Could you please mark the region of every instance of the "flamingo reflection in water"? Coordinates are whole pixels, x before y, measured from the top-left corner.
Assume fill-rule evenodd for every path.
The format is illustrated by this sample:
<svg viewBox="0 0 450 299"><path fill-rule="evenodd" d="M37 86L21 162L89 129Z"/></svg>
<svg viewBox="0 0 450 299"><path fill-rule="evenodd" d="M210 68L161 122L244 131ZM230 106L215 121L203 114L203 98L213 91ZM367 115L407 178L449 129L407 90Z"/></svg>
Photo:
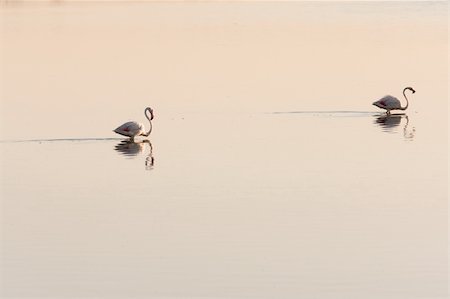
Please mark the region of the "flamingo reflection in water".
<svg viewBox="0 0 450 299"><path fill-rule="evenodd" d="M396 133L396 128L400 125L403 118L407 120L403 128L403 132L404 138L408 140L412 140L414 138L415 134L415 127L409 128L409 119L408 115L404 114L383 114L381 115L380 115L375 119L374 124L376 124L380 126L384 132L392 133Z"/></svg>
<svg viewBox="0 0 450 299"><path fill-rule="evenodd" d="M137 141L129 140L124 140L115 145L115 150L124 156L132 158L138 155L144 151L147 143L149 146L149 152L145 160L145 166L147 170L152 169L154 165L153 148L151 142L148 140Z"/></svg>

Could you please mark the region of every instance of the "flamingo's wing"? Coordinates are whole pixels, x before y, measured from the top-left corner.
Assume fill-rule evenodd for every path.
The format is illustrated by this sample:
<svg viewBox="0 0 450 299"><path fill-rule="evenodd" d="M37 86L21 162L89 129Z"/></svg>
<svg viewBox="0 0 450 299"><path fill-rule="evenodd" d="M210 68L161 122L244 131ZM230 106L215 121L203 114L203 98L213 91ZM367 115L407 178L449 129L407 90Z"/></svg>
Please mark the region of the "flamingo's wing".
<svg viewBox="0 0 450 299"><path fill-rule="evenodd" d="M372 104L375 105L375 106L386 109L397 109L401 107L400 101L397 98L390 95L386 95L377 101Z"/></svg>
<svg viewBox="0 0 450 299"><path fill-rule="evenodd" d="M132 121L131 121L123 124L113 131L117 133L126 136L135 136L139 134L140 134L143 129L143 125L139 123Z"/></svg>

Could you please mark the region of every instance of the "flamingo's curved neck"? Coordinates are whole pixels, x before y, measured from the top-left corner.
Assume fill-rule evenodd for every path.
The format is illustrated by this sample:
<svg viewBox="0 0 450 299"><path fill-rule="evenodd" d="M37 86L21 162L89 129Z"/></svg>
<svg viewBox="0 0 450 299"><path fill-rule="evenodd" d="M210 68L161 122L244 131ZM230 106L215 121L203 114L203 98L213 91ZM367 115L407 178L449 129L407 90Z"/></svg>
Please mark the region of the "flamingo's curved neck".
<svg viewBox="0 0 450 299"><path fill-rule="evenodd" d="M409 103L407 97L405 93L406 90L408 90L408 88L405 88L403 91L404 98L406 99L406 106L399 108L402 110L406 110L408 107Z"/></svg>
<svg viewBox="0 0 450 299"><path fill-rule="evenodd" d="M153 114L151 109L147 108L148 109L145 109L144 113L146 118L148 119L149 123L149 128L148 132L147 132L143 134L142 135L146 137L148 137L150 134L152 130L152 126L151 119L153 119ZM150 114L150 118L147 114L147 110Z"/></svg>

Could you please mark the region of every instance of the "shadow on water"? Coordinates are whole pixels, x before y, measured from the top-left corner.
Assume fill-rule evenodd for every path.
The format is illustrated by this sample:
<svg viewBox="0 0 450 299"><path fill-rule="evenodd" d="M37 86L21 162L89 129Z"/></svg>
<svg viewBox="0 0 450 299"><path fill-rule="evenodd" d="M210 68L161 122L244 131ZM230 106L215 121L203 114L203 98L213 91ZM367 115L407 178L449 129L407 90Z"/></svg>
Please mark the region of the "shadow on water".
<svg viewBox="0 0 450 299"><path fill-rule="evenodd" d="M384 114L380 115L377 115L374 121L374 124L380 126L383 132L392 133L398 133L398 127L402 124L402 119L406 119L403 129L403 135L405 139L410 140L414 139L415 133L415 127L409 127L410 123L408 115L404 114L392 114L390 115Z"/></svg>
<svg viewBox="0 0 450 299"><path fill-rule="evenodd" d="M147 143L149 147L149 152L145 159L145 166L146 170L151 170L154 165L153 148L151 143L149 140L135 141L127 140L123 140L116 144L114 148L118 153L124 156L132 158L137 156L142 153L145 149Z"/></svg>

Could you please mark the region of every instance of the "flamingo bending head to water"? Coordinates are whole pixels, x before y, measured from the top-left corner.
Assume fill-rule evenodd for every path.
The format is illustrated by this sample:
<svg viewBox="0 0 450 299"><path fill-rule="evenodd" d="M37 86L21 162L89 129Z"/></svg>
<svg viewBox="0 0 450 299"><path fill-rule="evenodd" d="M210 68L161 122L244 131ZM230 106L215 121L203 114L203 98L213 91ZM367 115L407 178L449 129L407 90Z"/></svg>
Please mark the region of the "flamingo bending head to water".
<svg viewBox="0 0 450 299"><path fill-rule="evenodd" d="M402 107L400 102L397 98L390 95L385 96L379 100L374 102L373 105L386 110L386 114L390 115L390 111L393 110L406 110L408 107L409 102L404 91L409 90L413 92L411 93L415 93L415 90L411 87L407 87L403 89L403 94L406 100L406 106Z"/></svg>
<svg viewBox="0 0 450 299"><path fill-rule="evenodd" d="M123 124L115 129L114 132L121 135L128 137L133 141L135 136L141 136L148 137L150 134L152 130L152 125L151 120L154 118L153 111L150 107L146 107L144 111L144 116L148 119L149 123L149 130L146 132L143 124L134 121L130 121Z"/></svg>

